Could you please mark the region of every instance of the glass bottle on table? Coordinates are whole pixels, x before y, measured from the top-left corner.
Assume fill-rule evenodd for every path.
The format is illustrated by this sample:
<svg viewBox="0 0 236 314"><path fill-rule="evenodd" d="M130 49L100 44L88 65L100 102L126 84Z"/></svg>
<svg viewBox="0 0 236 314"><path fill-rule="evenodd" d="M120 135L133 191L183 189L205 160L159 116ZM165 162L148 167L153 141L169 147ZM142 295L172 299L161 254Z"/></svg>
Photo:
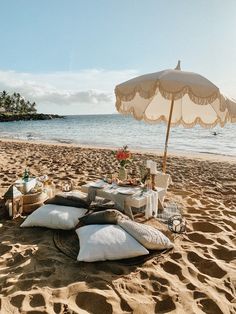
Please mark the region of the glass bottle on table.
<svg viewBox="0 0 236 314"><path fill-rule="evenodd" d="M47 183L47 193L49 198L52 198L54 195L54 185L52 181L50 180L48 180Z"/></svg>
<svg viewBox="0 0 236 314"><path fill-rule="evenodd" d="M54 182L52 180L51 182L52 196L53 198L55 196L56 192L56 186Z"/></svg>
<svg viewBox="0 0 236 314"><path fill-rule="evenodd" d="M27 168L25 168L24 173L22 179L23 181L27 182L29 179L29 172Z"/></svg>

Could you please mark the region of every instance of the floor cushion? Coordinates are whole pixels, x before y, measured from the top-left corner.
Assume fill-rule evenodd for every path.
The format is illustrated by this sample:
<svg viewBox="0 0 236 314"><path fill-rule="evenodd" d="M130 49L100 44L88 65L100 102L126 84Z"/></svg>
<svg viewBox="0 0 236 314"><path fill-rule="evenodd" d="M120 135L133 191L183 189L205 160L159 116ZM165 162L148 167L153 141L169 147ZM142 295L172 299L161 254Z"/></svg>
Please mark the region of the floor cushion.
<svg viewBox="0 0 236 314"><path fill-rule="evenodd" d="M77 224L79 218L83 216L87 213L87 209L83 208L79 208L52 204L48 204L40 207L31 214L25 220L21 225L21 227L30 227L37 226L50 228L54 229L58 229L69 230L74 228Z"/></svg>
<svg viewBox="0 0 236 314"><path fill-rule="evenodd" d="M58 194L51 198L46 201L45 200L45 204L55 204L59 205L76 207L83 208L88 208L88 204L86 200L78 196L68 194L64 193L65 194Z"/></svg>
<svg viewBox="0 0 236 314"><path fill-rule="evenodd" d="M149 254L149 251L145 248L130 235L118 225L89 225L78 228L76 232L79 238L80 246L80 250L77 259L78 261L91 262L109 260L123 259L128 258Z"/></svg>
<svg viewBox="0 0 236 314"><path fill-rule="evenodd" d="M165 236L162 232L155 228L151 226L132 221L130 220L120 219L117 224L121 227L137 240L140 243L146 248L152 250L158 250L167 249L173 247L173 245L169 238Z"/></svg>
<svg viewBox="0 0 236 314"><path fill-rule="evenodd" d="M122 218L127 219L129 219L128 217L126 218L126 216L119 211L114 209L106 209L108 210L104 210L96 212L91 213L85 216L80 218L79 221L82 225L99 224L117 224L118 219Z"/></svg>

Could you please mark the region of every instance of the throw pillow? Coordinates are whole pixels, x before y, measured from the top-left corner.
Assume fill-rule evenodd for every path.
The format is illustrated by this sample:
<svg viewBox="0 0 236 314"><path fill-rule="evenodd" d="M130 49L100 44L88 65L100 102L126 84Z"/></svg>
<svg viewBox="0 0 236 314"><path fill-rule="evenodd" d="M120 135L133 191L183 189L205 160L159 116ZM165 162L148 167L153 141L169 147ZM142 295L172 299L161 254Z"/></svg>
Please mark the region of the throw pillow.
<svg viewBox="0 0 236 314"><path fill-rule="evenodd" d="M118 219L121 218L125 219L129 219L129 218L117 210L112 209L108 209L106 210L100 211L89 214L79 219L79 221L82 225L99 224L117 224Z"/></svg>
<svg viewBox="0 0 236 314"><path fill-rule="evenodd" d="M89 262L111 260L122 259L145 255L149 254L149 251L146 249L131 236L127 232L117 225L90 225L88 226L84 226L76 230L80 243L80 250L77 259L79 261Z"/></svg>
<svg viewBox="0 0 236 314"><path fill-rule="evenodd" d="M36 210L30 215L29 215L21 225L21 227L30 227L37 226L50 228L55 229L60 229L67 230L72 229L77 225L78 219L86 214L87 210L88 209L80 208L50 204L42 206Z"/></svg>
<svg viewBox="0 0 236 314"><path fill-rule="evenodd" d="M124 229L126 231L132 236L146 248L152 250L159 250L166 249L174 247L173 246L172 242L160 231L157 229L151 226L139 223L129 220L120 219L117 224Z"/></svg>
<svg viewBox="0 0 236 314"><path fill-rule="evenodd" d="M68 206L88 208L88 204L85 199L83 199L80 197L72 195L62 194L58 194L51 198L46 201L45 200L45 204L55 204L59 205Z"/></svg>

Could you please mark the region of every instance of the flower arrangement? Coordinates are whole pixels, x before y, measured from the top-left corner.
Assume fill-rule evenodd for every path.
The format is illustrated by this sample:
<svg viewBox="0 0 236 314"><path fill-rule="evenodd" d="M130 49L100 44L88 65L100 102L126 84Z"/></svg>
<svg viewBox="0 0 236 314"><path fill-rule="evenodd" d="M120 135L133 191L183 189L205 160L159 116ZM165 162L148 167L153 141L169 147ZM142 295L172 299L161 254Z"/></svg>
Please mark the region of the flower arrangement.
<svg viewBox="0 0 236 314"><path fill-rule="evenodd" d="M131 162L131 153L128 149L128 146L126 145L124 146L116 152L115 151L115 156L119 163L121 167L125 167L125 165Z"/></svg>

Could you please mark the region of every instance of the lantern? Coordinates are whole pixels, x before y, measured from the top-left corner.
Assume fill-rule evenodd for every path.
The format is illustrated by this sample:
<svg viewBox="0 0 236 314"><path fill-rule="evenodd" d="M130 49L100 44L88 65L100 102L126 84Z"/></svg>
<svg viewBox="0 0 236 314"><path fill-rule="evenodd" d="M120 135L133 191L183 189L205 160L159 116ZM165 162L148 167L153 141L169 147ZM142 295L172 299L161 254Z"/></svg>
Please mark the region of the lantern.
<svg viewBox="0 0 236 314"><path fill-rule="evenodd" d="M186 221L181 217L183 216L177 215L173 215L173 216L169 218L168 222L168 226L171 231L177 233L183 233L185 231L186 227Z"/></svg>
<svg viewBox="0 0 236 314"><path fill-rule="evenodd" d="M23 199L22 194L16 187L12 185L7 191L3 197L4 198L5 208L6 209L8 213L10 218L14 218L22 214L23 210Z"/></svg>

